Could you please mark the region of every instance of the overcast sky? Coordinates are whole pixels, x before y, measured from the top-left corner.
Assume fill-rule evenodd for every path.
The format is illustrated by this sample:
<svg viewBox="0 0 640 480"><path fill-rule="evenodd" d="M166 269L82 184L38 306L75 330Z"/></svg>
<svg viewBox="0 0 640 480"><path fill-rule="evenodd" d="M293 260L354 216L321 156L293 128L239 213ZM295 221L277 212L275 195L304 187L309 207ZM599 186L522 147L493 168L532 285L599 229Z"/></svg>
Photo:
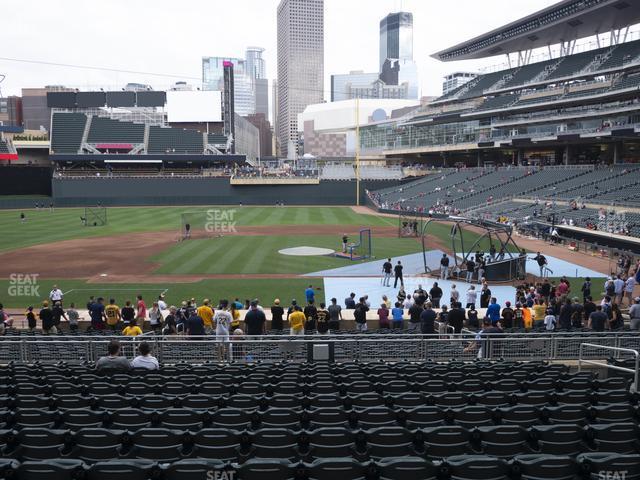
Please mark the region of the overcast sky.
<svg viewBox="0 0 640 480"><path fill-rule="evenodd" d="M264 46L269 80L276 78L276 11L279 0L103 0L20 0L7 3L3 9L3 22L0 31L1 57L102 67L178 76L155 76L23 63L0 59L0 73L7 76L0 86L3 96L20 93L20 88L59 84L85 89L101 87L119 88L128 82L148 83L158 89L165 88L180 78L198 85L201 74L201 56L243 56L246 46ZM414 14L414 57L419 69L422 95L440 95L442 76L456 70L475 70L486 65L501 62L504 58L495 58L487 62L472 61L443 63L430 58L431 54L552 4L553 0L325 0L325 99L329 98L329 75L353 70L378 71L379 20L390 12L402 9Z"/></svg>

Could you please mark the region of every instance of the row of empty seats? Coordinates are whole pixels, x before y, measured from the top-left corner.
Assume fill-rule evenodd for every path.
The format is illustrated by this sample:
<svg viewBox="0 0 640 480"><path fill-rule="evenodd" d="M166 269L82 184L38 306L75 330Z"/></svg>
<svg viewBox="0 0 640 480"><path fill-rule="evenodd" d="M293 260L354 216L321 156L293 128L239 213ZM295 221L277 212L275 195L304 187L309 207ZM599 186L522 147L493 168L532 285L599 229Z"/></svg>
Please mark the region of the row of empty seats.
<svg viewBox="0 0 640 480"><path fill-rule="evenodd" d="M563 455L529 454L515 456L512 461L483 455L452 455L440 460L429 460L415 456L403 456L363 462L343 456L334 458L320 459L310 462L292 462L282 459L251 459L238 466L214 459L184 459L173 462L142 460L111 460L88 464L80 460L64 459L19 462L11 459L0 460L0 479L40 480L202 480L238 478L242 480L492 480L592 480L614 479L612 472L625 472L624 480L637 480L640 476L640 455L613 453L584 453L574 457Z"/></svg>

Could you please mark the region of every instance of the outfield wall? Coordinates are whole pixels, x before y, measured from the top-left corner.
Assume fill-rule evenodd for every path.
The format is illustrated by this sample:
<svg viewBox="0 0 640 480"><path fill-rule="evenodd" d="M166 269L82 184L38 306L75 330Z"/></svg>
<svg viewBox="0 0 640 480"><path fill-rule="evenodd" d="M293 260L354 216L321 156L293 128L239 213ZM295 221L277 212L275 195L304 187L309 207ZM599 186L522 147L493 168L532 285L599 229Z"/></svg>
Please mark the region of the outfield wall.
<svg viewBox="0 0 640 480"><path fill-rule="evenodd" d="M11 166L0 166L0 195L42 195L47 196L51 195L51 182L52 170L50 167L34 166L23 166L13 165Z"/></svg>
<svg viewBox="0 0 640 480"><path fill-rule="evenodd" d="M94 205L99 204L107 206L162 205L231 205L241 203L247 205L267 205L282 201L287 205L352 205L356 203L356 181L322 181L316 185L231 185L228 178L203 177L205 178L88 178L79 179L57 178L52 179L52 191L55 205L60 207ZM373 190L400 184L398 180L362 181L360 190L361 204L366 202L366 189Z"/></svg>

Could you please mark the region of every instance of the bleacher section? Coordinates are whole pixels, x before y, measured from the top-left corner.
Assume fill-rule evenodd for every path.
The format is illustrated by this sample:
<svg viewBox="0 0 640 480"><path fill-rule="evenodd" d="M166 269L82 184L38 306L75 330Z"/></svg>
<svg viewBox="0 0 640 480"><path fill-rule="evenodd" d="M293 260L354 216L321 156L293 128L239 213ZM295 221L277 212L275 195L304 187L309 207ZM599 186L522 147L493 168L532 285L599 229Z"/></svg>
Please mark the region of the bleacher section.
<svg viewBox="0 0 640 480"><path fill-rule="evenodd" d="M90 143L95 143L132 144L132 145L144 143L144 137L145 125L129 122L120 121L98 116L93 116L87 140Z"/></svg>
<svg viewBox="0 0 640 480"><path fill-rule="evenodd" d="M637 395L629 392L629 380L621 377L598 379L590 373L571 374L564 365L478 361L474 363L375 363L240 365L175 365L152 371L99 373L85 366L11 364L0 369L0 439L2 455L0 470L2 478L53 480L155 480L224 478L236 473L241 480L478 480L497 479L576 480L585 473L597 479L600 472L625 469L627 480L640 476Z"/></svg>
<svg viewBox="0 0 640 480"><path fill-rule="evenodd" d="M0 153L11 153L9 150L7 143L3 140L0 139Z"/></svg>
<svg viewBox="0 0 640 480"><path fill-rule="evenodd" d="M148 153L187 154L202 154L204 151L204 139L202 133L194 130L167 128L155 126L149 126L149 144L147 149Z"/></svg>
<svg viewBox="0 0 640 480"><path fill-rule="evenodd" d="M212 145L226 145L227 141L227 137L223 134L208 133L207 138L207 142Z"/></svg>
<svg viewBox="0 0 640 480"><path fill-rule="evenodd" d="M80 149L87 120L87 116L80 113L54 113L52 118L51 145L51 150L55 153L70 153L74 154L78 153Z"/></svg>

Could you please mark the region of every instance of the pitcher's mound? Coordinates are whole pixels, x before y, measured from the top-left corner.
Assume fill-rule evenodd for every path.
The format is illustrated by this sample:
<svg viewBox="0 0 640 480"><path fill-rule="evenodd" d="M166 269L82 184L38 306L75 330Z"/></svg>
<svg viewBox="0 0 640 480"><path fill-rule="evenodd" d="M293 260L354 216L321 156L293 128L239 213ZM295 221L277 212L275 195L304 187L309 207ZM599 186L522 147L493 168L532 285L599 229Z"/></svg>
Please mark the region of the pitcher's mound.
<svg viewBox="0 0 640 480"><path fill-rule="evenodd" d="M313 247L305 246L296 247L283 249L279 250L279 253L284 255L299 256L313 256L330 255L334 254L334 250L325 248Z"/></svg>

